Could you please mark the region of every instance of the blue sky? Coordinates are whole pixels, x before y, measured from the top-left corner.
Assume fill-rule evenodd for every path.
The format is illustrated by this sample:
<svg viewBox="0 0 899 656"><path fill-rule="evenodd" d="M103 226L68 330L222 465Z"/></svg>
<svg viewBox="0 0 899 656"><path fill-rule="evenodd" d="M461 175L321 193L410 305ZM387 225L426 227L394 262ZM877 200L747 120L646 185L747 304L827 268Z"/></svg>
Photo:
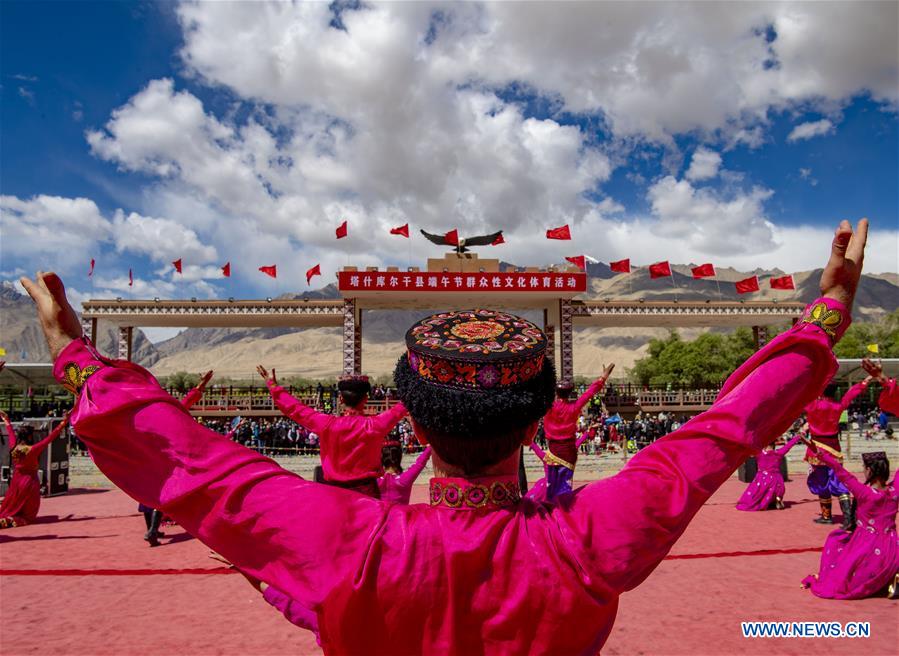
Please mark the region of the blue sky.
<svg viewBox="0 0 899 656"><path fill-rule="evenodd" d="M404 264L437 253L420 239L399 243L385 229L408 222L415 228L472 232L506 228L508 246L494 254L522 264L547 264L580 250L600 259L707 261L744 268L809 269L821 261L829 233L840 218L870 217L877 231L872 270L897 271L898 159L895 5L802 4L803 21L778 3L708 11L700 5L645 5L640 12L624 5L580 6L561 13L537 2L516 13L502 5L378 5L340 10L333 6L241 3L8 2L0 3L0 186L4 224L2 277L9 280L39 265L59 269L77 295L262 295L308 289L301 273L320 261L325 284L342 264ZM546 244L541 232L570 222L577 244ZM342 219L350 220L351 238L335 243L332 231ZM266 280L255 267L276 263L283 274L277 281ZM179 279L166 263L182 256L189 270ZM83 273L91 256L98 260L97 276L88 282ZM235 278L223 282L217 271L231 260ZM125 285L129 266L139 280L133 289Z"/></svg>

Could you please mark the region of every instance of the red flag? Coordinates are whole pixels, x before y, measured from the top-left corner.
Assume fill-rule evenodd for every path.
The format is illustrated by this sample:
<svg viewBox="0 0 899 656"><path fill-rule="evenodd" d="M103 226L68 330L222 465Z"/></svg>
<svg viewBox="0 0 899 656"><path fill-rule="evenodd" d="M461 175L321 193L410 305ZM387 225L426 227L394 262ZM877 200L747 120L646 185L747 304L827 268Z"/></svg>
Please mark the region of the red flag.
<svg viewBox="0 0 899 656"><path fill-rule="evenodd" d="M182 259L180 258L172 262L173 265L176 271L180 274L182 273Z"/></svg>
<svg viewBox="0 0 899 656"><path fill-rule="evenodd" d="M346 220L336 228L336 238L339 239L346 237L348 233L347 221Z"/></svg>
<svg viewBox="0 0 899 656"><path fill-rule="evenodd" d="M611 271L615 272L624 273L630 273L631 271L630 261L629 258L609 263Z"/></svg>
<svg viewBox="0 0 899 656"><path fill-rule="evenodd" d="M224 277L230 277L231 273L231 269L230 262L228 262L223 266L221 268Z"/></svg>
<svg viewBox="0 0 899 656"><path fill-rule="evenodd" d="M316 264L315 266L309 269L306 273L307 285L309 285L312 277L317 275L321 275L320 265Z"/></svg>
<svg viewBox="0 0 899 656"><path fill-rule="evenodd" d="M573 264L583 271L586 271L586 260L585 256L581 255L582 256L566 257L565 256L565 260Z"/></svg>
<svg viewBox="0 0 899 656"><path fill-rule="evenodd" d="M445 233L444 238L445 243L449 245L458 246L458 230L455 229Z"/></svg>
<svg viewBox="0 0 899 656"><path fill-rule="evenodd" d="M546 235L547 239L566 240L571 240L571 235L569 226L567 224L560 227L547 230Z"/></svg>
<svg viewBox="0 0 899 656"><path fill-rule="evenodd" d="M92 277L93 271L94 273L95 263L95 259L91 258L90 262L90 266L88 274L88 277Z"/></svg>
<svg viewBox="0 0 899 656"><path fill-rule="evenodd" d="M795 284L792 275L787 275L777 278L771 278L769 282L772 289L789 290L795 290Z"/></svg>
<svg viewBox="0 0 899 656"><path fill-rule="evenodd" d="M408 239L410 237L409 232L409 224L408 224L391 229L390 232L391 235L396 235L404 237Z"/></svg>
<svg viewBox="0 0 899 656"><path fill-rule="evenodd" d="M506 243L505 242L502 232L490 243L494 246L498 245Z"/></svg>
<svg viewBox="0 0 899 656"><path fill-rule="evenodd" d="M714 267L711 263L707 263L698 266L691 269L693 278L695 279L699 279L707 277L714 277L716 274Z"/></svg>
<svg viewBox="0 0 899 656"><path fill-rule="evenodd" d="M129 287L132 287L133 285L133 273L131 268L129 268Z"/></svg>
<svg viewBox="0 0 899 656"><path fill-rule="evenodd" d="M277 268L275 264L270 266L265 266L259 267L259 271L273 278L277 278Z"/></svg>
<svg viewBox="0 0 899 656"><path fill-rule="evenodd" d="M736 282L735 285L737 293L741 294L758 291L760 289L757 276L753 276Z"/></svg>
<svg viewBox="0 0 899 656"><path fill-rule="evenodd" d="M649 266L650 275L652 279L663 277L668 277L672 275L669 263L668 261L662 261Z"/></svg>

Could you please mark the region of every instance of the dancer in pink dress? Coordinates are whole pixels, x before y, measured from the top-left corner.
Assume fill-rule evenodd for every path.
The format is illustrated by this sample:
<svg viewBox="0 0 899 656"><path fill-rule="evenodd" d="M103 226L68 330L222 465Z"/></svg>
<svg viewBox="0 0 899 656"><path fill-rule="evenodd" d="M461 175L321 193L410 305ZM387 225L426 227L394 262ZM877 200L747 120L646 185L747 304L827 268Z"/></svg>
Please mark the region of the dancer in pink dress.
<svg viewBox="0 0 899 656"><path fill-rule="evenodd" d="M61 422L44 438L33 445L18 443L15 430L6 414L0 410L0 416L4 422L9 441L11 460L13 464L13 471L7 493L0 505L0 529L22 526L33 523L37 517L41 503L41 487L38 475L39 459L44 450L62 433L68 421L68 412Z"/></svg>
<svg viewBox="0 0 899 656"><path fill-rule="evenodd" d="M643 582L672 548L702 506L748 456L785 431L837 368L831 349L850 322L849 313L861 271L867 227L863 219L855 235L847 221L839 227L821 281L822 297L809 306L798 323L751 356L725 383L713 407L636 454L620 473L579 488L562 503L544 504L519 498L517 474L521 445L534 437L539 420L551 406L555 382L544 333L531 323L506 313L488 310L447 312L424 319L411 328L395 372L398 394L410 412L416 437L432 446L434 469L429 504L394 505L338 488L306 481L257 453L197 425L141 366L103 358L85 337L57 275L39 273L37 282L23 278L23 285L35 301L58 378L67 382L77 398L72 423L102 472L128 494L173 516L185 529L249 575L269 584L315 614L325 654L598 653L613 627L619 596Z"/></svg>
<svg viewBox="0 0 899 656"><path fill-rule="evenodd" d="M806 577L802 583L816 596L835 599L858 599L873 596L894 581L899 569L899 537L896 530L896 517L899 506L899 493L889 481L889 462L884 452L866 453L862 455L865 468L865 484L844 468L840 461L825 450L818 450L814 442L808 442L810 448L835 471L836 475L847 487L858 501L856 530L850 533L840 528L831 532L825 543L818 574Z"/></svg>
<svg viewBox="0 0 899 656"><path fill-rule="evenodd" d="M325 483L379 498L378 478L384 473L381 464L381 449L388 434L408 412L401 402L378 415L366 415L365 410L371 386L367 376L344 376L338 382L338 388L346 408L343 417L317 411L292 396L282 387L278 385L274 368L270 373L260 364L256 370L266 382L276 406L286 416L319 436L322 467Z"/></svg>
<svg viewBox="0 0 899 656"><path fill-rule="evenodd" d="M780 470L781 461L794 446L803 439L803 433L799 433L782 446L776 449L774 441L758 454L756 458L758 466L757 474L742 495L736 506L737 510L748 511L762 511L773 508L780 510L784 509L783 498L785 491L784 480Z"/></svg>
<svg viewBox="0 0 899 656"><path fill-rule="evenodd" d="M556 492L553 496L549 496L549 490L547 483L549 472L551 465L547 463L547 454L537 443L532 441L529 446L534 453L544 464L544 477L535 482L525 496L530 499L537 501L552 501L560 494L573 491L570 487L566 490ZM575 446L578 450L582 444L593 436L586 430L583 435L576 440Z"/></svg>
<svg viewBox="0 0 899 656"><path fill-rule="evenodd" d="M425 467L431 455L431 448L427 447L407 470L403 471L401 464L402 456L402 448L400 442L387 442L382 449L382 465L384 469L384 474L378 478L378 486L380 493L380 499L388 503L409 505L413 485Z"/></svg>
<svg viewBox="0 0 899 656"><path fill-rule="evenodd" d="M583 394L574 401L569 400L575 386L569 381L560 381L556 388L556 399L543 420L543 427L548 446L548 454L544 455L546 497L553 500L557 495L572 491L572 481L578 455L576 440L577 423L583 409L594 396L601 391L614 368L614 364L604 368L603 375L592 383Z"/></svg>

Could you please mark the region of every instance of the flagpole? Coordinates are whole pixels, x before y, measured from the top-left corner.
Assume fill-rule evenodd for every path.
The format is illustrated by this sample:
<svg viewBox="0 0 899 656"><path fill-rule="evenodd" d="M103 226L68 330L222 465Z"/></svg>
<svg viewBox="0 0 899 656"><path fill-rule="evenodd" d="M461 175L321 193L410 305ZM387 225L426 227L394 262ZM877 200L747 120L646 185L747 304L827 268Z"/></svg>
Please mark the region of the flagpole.
<svg viewBox="0 0 899 656"><path fill-rule="evenodd" d="M718 292L719 301L722 300L722 295L720 287L720 283L718 278L717 275L717 268L715 271L715 280Z"/></svg>
<svg viewBox="0 0 899 656"><path fill-rule="evenodd" d="M677 296L676 285L674 279L674 270L672 270L671 273L672 286L674 293L674 299L676 303L678 301Z"/></svg>

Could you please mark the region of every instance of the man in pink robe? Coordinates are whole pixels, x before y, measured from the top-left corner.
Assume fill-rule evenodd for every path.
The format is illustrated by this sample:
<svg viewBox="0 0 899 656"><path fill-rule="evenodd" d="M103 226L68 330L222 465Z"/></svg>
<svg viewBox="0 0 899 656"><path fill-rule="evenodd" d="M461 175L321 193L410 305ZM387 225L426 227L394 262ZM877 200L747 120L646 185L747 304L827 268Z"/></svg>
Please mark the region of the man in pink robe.
<svg viewBox="0 0 899 656"><path fill-rule="evenodd" d="M260 365L257 370L266 381L275 404L282 413L308 430L317 434L320 439L320 453L325 483L349 489L378 498L379 492L378 480L384 473L381 463L381 452L388 434L408 412L402 402L377 415L367 415L365 411L370 385L367 376L345 376L337 384L346 408L342 416L320 412L304 404L279 385L273 369L270 377L265 368Z"/></svg>
<svg viewBox="0 0 899 656"><path fill-rule="evenodd" d="M401 389L418 437L430 437L436 478L431 480L431 505L390 505L338 488L313 484L279 467L276 463L197 425L145 370L131 363L105 360L81 334L80 324L66 301L61 281L53 274L38 274L38 282L22 281L36 303L58 376L70 380L78 401L72 422L100 468L113 482L142 502L159 507L244 572L272 586L316 615L325 654L464 653L468 654L597 653L612 630L620 594L639 585L663 559L703 504L745 459L783 432L837 368L830 348L850 323L849 313L860 273L868 222L862 220L855 238L847 221L840 225L821 283L823 297L809 307L801 322L756 353L729 378L712 408L635 455L619 474L590 484L565 497L565 503L546 505L518 498L517 470L521 443L531 441L538 421L510 426L507 450L485 435L493 464L478 466L479 443L468 441L468 424L477 418L446 399L471 398L445 386L441 402L425 409L422 390ZM485 391L499 380L498 366L449 361L435 355L430 363L410 349L404 373L438 389L443 379L477 385L482 404L502 394ZM544 412L545 387L555 376L533 377L534 360L521 360L506 372L528 382L542 381L539 393L508 394L511 405L531 399L522 409ZM545 335L521 319L516 328L545 353ZM503 426L514 418L499 408L479 425ZM482 330L463 323L458 325L466 339ZM458 436L438 427L460 425Z"/></svg>

